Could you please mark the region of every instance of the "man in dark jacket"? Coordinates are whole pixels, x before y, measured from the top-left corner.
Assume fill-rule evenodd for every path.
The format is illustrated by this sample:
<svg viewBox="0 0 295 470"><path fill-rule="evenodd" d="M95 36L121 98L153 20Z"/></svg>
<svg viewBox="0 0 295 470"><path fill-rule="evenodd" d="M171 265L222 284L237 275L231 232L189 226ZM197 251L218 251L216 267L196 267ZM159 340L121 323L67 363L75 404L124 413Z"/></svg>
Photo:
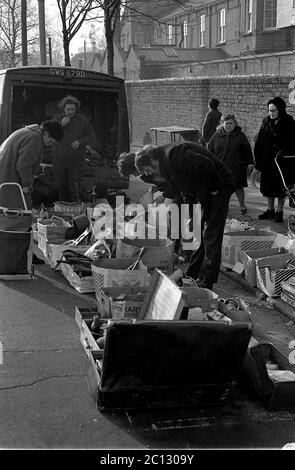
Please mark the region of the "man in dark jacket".
<svg viewBox="0 0 295 470"><path fill-rule="evenodd" d="M60 123L54 120L48 120L40 124L33 124L17 130L10 135L2 144L0 148L0 183L14 182L20 185L25 196L28 208L31 208L31 191L34 175L38 170L43 158L43 150L44 146L49 146L60 141L63 137L63 129ZM19 208L18 202L6 194L5 202L1 196L1 204L11 208Z"/></svg>
<svg viewBox="0 0 295 470"><path fill-rule="evenodd" d="M228 208L229 200L235 188L231 172L224 164L210 152L199 144L188 142L179 142L157 147L149 147L138 152L135 159L135 164L139 172L147 175L151 175L159 181L165 181L175 189L183 202L188 204L201 203L203 211L202 222L202 238L200 246L193 254L190 261L190 266L185 274L196 279L199 286L211 289L218 279L221 257L223 234Z"/></svg>
<svg viewBox="0 0 295 470"><path fill-rule="evenodd" d="M210 110L207 114L204 121L202 128L203 137L207 143L209 142L212 136L215 132L220 122L222 114L218 109L219 103L220 103L218 99L214 98L213 98L209 101L208 106Z"/></svg>

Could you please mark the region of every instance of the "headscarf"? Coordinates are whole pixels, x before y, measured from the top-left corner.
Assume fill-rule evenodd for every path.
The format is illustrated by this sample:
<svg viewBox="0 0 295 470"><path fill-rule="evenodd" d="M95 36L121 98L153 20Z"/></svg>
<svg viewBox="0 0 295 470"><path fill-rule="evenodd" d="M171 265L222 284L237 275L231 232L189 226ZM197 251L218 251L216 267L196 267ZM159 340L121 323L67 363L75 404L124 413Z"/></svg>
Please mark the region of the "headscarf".
<svg viewBox="0 0 295 470"><path fill-rule="evenodd" d="M286 102L280 97L274 97L274 98L268 101L268 107L270 104L274 104L278 110L278 116L279 118L286 114Z"/></svg>

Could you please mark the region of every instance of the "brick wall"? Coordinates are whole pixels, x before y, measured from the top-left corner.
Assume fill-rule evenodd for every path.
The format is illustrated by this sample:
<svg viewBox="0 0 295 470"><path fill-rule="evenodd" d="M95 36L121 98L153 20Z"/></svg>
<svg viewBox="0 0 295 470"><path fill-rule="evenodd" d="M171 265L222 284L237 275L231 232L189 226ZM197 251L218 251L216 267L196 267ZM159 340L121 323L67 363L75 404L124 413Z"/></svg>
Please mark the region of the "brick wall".
<svg viewBox="0 0 295 470"><path fill-rule="evenodd" d="M220 100L220 110L224 113L234 113L239 123L252 144L254 137L258 131L263 117L267 114L267 101L275 96L281 96L287 102L287 111L295 117L295 105L290 105L288 100L290 91L288 87L292 77L284 76L227 76L229 77L194 78L146 80L133 82L126 82L126 88L131 134L131 141L133 145L140 146L152 137L154 142L154 136L150 129L152 127L175 125L192 127L200 129L205 115L208 110L207 103L212 96ZM167 135L159 134L158 145L167 142Z"/></svg>

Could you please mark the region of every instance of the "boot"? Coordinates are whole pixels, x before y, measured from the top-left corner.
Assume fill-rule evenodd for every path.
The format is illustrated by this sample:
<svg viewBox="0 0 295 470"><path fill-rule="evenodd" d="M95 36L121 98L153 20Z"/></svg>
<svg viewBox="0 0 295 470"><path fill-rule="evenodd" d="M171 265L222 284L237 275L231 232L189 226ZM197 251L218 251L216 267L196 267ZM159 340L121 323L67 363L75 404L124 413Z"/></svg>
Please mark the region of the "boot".
<svg viewBox="0 0 295 470"><path fill-rule="evenodd" d="M266 211L258 216L258 219L262 220L265 219L274 219L275 217L275 210L273 209L267 209Z"/></svg>

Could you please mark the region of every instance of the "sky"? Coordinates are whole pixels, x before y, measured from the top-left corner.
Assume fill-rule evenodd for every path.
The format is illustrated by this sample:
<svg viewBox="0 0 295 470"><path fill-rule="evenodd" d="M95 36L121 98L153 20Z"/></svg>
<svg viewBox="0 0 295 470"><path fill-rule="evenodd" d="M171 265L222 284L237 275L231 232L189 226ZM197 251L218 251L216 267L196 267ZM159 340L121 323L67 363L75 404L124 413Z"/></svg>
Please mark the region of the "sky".
<svg viewBox="0 0 295 470"><path fill-rule="evenodd" d="M91 48L90 40L89 39L90 23L88 22L82 26L78 32L70 42L70 54L76 54L79 50L84 51L84 39L86 42L87 48ZM58 30L61 34L61 27L59 13L57 4L56 0L45 0L45 19L48 19L54 27L54 30ZM95 22L96 29L98 34L101 35L103 34L103 25L99 26L97 22Z"/></svg>

